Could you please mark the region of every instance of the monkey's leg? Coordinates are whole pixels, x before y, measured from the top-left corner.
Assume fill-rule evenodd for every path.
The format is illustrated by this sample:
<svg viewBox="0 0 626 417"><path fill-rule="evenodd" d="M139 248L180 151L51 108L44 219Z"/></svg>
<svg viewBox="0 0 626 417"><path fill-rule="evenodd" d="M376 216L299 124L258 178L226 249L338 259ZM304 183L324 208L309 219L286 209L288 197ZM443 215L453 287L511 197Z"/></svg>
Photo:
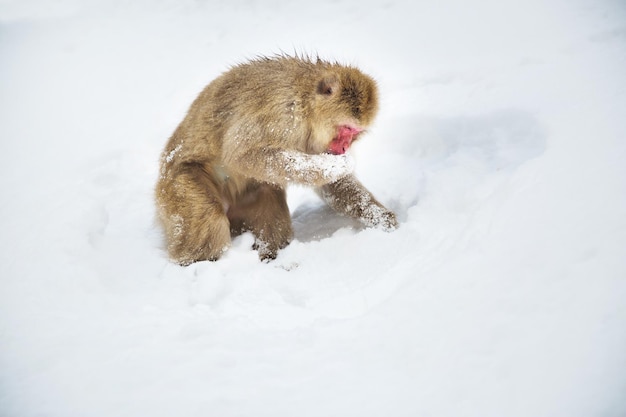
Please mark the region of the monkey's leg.
<svg viewBox="0 0 626 417"><path fill-rule="evenodd" d="M231 228L233 233L237 234L243 231L251 231L256 237L254 248L257 249L261 260L270 260L276 258L278 250L287 247L293 236L290 214L286 201L286 194L283 188L265 183L251 182L245 191L229 209L228 217L231 222Z"/></svg>
<svg viewBox="0 0 626 417"><path fill-rule="evenodd" d="M165 229L170 257L181 265L188 265L196 261L209 260L217 260L230 244L230 231L229 222L224 210L220 186L216 175L205 165L198 163L186 163L172 168L159 182L157 189L158 214Z"/></svg>
<svg viewBox="0 0 626 417"><path fill-rule="evenodd" d="M367 226L372 227L379 227L386 231L390 231L398 228L398 224L395 214L378 202L372 194L352 175L348 175L337 181L324 185L317 190L319 194L328 205L336 211L358 219Z"/></svg>

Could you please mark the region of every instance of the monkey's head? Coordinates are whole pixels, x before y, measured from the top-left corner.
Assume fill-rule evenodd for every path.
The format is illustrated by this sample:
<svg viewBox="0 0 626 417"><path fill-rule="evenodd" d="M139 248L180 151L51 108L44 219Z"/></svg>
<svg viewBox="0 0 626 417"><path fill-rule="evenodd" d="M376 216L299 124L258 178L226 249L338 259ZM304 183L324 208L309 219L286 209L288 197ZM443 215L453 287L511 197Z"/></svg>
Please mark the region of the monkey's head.
<svg viewBox="0 0 626 417"><path fill-rule="evenodd" d="M315 95L313 109L313 134L309 146L311 153L321 153L344 154L349 148L352 143L372 122L378 110L378 93L375 81L355 68L336 65L328 67L325 73L317 80L315 87Z"/></svg>

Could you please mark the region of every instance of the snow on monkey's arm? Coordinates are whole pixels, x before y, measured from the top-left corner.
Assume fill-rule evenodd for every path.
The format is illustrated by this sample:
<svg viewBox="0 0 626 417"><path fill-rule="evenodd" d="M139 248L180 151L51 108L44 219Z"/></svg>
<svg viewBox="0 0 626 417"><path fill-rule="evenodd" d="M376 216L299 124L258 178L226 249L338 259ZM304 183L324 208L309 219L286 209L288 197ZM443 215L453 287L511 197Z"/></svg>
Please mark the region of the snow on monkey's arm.
<svg viewBox="0 0 626 417"><path fill-rule="evenodd" d="M285 159L285 169L291 181L299 183L317 186L336 181L354 171L354 159L348 154L339 155L325 154L310 155L295 151L283 151L283 156Z"/></svg>
<svg viewBox="0 0 626 417"><path fill-rule="evenodd" d="M256 149L249 151L237 158L237 164L239 171L245 175L261 181L277 184L283 186L289 183L296 183L318 187L338 180L353 172L354 168L354 161L352 157L347 155L317 154L311 155L298 151L271 148L267 149Z"/></svg>

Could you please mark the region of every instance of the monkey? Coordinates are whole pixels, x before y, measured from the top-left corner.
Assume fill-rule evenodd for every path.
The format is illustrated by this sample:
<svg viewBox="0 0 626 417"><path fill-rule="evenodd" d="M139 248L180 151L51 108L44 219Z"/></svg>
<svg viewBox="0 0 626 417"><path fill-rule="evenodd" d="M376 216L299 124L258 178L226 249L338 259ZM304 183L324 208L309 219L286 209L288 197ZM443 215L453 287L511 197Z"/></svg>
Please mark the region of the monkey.
<svg viewBox="0 0 626 417"><path fill-rule="evenodd" d="M184 266L198 261L219 259L230 245L232 237L247 231L252 232L255 238L253 247L262 261L275 259L279 250L287 246L294 237L285 189L289 182L312 186L325 202L337 212L359 219L365 226L391 231L398 227L396 215L380 203L353 175L354 162L347 152L371 124L378 110L378 90L375 81L355 67L309 57L277 55L269 57L262 56L231 67L207 85L193 102L186 115L170 137L160 157L160 172L155 191L158 218L163 228L169 255L174 262Z"/></svg>

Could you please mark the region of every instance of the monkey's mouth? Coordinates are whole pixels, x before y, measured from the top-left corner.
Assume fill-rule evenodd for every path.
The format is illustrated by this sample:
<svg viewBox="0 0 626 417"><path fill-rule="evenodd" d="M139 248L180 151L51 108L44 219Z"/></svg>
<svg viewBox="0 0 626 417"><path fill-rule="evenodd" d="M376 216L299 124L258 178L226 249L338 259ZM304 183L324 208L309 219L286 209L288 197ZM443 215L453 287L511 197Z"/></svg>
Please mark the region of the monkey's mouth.
<svg viewBox="0 0 626 417"><path fill-rule="evenodd" d="M363 129L353 125L340 125L337 129L337 133L331 142L328 149L329 153L336 155L342 155L346 153L354 140L357 139L358 135L363 132Z"/></svg>

